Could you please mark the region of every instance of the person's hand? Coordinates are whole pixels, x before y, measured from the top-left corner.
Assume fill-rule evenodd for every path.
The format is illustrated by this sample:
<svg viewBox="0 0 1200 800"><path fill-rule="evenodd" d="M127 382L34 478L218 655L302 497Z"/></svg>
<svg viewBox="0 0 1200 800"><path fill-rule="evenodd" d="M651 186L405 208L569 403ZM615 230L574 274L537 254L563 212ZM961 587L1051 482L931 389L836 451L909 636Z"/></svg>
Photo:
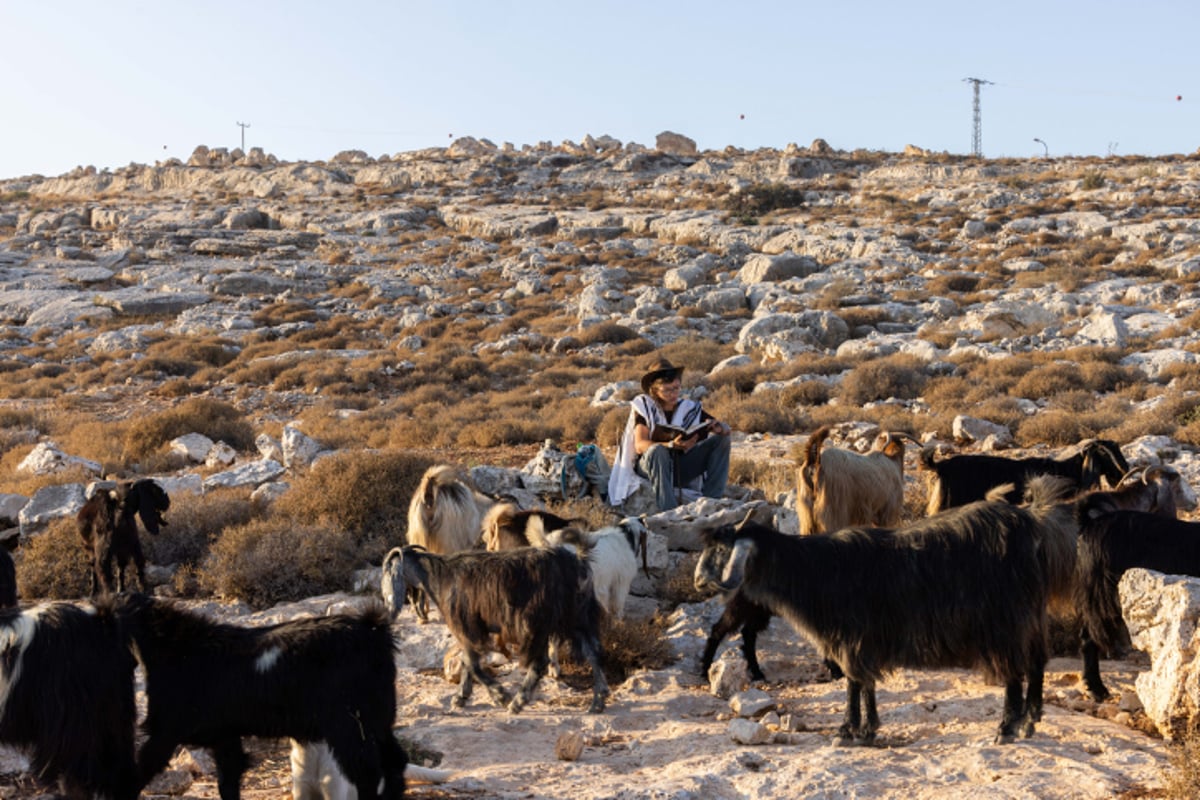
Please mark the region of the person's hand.
<svg viewBox="0 0 1200 800"><path fill-rule="evenodd" d="M686 453L696 445L698 441L698 434L694 433L691 437L683 438L677 435L672 441L672 447L682 452Z"/></svg>

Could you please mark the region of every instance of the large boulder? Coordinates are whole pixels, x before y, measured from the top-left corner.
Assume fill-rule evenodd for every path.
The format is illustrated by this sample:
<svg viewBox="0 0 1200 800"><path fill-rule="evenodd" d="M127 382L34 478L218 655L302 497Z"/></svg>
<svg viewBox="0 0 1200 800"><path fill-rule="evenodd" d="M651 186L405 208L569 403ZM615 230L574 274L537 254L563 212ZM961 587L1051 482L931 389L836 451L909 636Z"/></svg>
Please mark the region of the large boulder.
<svg viewBox="0 0 1200 800"><path fill-rule="evenodd" d="M1138 675L1135 684L1136 692L1147 714L1166 739L1182 737L1200 718L1200 637L1196 636L1200 615L1200 579L1135 568L1125 571L1118 586L1122 611L1134 646L1150 655L1151 669Z"/></svg>

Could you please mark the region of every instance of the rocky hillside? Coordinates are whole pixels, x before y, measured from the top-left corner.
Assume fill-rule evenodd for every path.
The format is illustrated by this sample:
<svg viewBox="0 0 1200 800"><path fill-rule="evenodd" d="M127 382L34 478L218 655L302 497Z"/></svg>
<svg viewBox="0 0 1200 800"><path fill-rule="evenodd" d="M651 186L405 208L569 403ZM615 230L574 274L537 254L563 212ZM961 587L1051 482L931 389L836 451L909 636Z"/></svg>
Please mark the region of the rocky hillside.
<svg viewBox="0 0 1200 800"><path fill-rule="evenodd" d="M605 138L519 148L466 138L444 148L377 158L349 151L322 163L284 163L266 153L197 149L189 161L0 180L0 459L0 515L32 488L19 467L38 457L70 474L147 473L197 491L240 467L238 486L277 484L298 475L319 449L430 449L463 463L520 466L543 442L611 444L648 354L658 348L686 367L685 388L735 427L735 460L784 465L778 484L757 486L783 506L791 444L823 423L845 423L843 445L875 425L899 429L951 449L1059 449L1096 435L1119 441L1131 463L1167 462L1200 487L1200 207L1200 160L1119 158L987 161L926 153L838 152L819 140L809 147L700 152L678 135L649 148ZM886 685L886 742L860 752L828 749L841 712L841 685L822 681L812 649L777 621L763 645L775 709L794 724L774 744L751 750L730 740L730 708L696 676L697 653L720 602L682 603L668 622L678 661L668 670L638 672L615 690L610 716L581 722L570 686L546 685L544 707L512 720L478 700L461 717L447 713L451 688L436 675L447 643L443 628L406 621L401 724L459 771L456 783L426 796L737 797L769 795L1044 797L1162 797L1168 750L1140 726L1132 679L1143 662L1107 664L1122 702L1096 705L1079 690L1076 659L1052 662L1046 722L1033 740L1006 749L989 746L999 690L963 671L905 673ZM199 398L233 410L222 444L178 430L169 446L139 426ZM578 765L553 759L555 738L582 730L588 747ZM288 778L276 751L273 774L251 776L260 797L278 797ZM210 775L176 790L190 797L213 797ZM769 474L741 464L736 478L743 486L764 483ZM922 484L910 471L910 514L923 507Z"/></svg>
<svg viewBox="0 0 1200 800"><path fill-rule="evenodd" d="M839 152L823 143L777 150L696 152L685 137L663 135L656 150L602 138L518 148L463 138L449 147L376 158L348 151L322 163L284 163L261 152L197 149L189 162L0 180L0 359L9 384L0 395L35 404L73 397L72 413L118 418L192 394L227 398L258 423L292 421L312 407L309 431L324 434L348 413L385 409L394 443L456 446L533 445L544 440L606 440L603 411L627 394L649 348L672 347L721 414L744 433L803 433L821 423L866 420L963 443L993 435L987 446L1062 446L1096 434L1127 443L1147 434L1167 457L1200 443L1195 327L1200 318L1200 161L1191 158L985 161L924 153ZM566 404L571 422L526 412ZM505 430L478 430L485 408ZM436 394L429 387L450 382L460 392ZM960 415L995 424L969 429Z"/></svg>

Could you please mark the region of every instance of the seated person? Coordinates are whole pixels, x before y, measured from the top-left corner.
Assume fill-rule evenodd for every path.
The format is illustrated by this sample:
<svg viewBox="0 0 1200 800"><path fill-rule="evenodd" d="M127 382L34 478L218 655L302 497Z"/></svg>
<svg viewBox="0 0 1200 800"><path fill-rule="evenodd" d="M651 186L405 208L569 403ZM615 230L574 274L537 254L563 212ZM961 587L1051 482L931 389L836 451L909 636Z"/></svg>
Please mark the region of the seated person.
<svg viewBox="0 0 1200 800"><path fill-rule="evenodd" d="M715 498L723 496L728 478L731 443L729 426L717 420L703 410L699 402L681 397L681 375L684 370L659 357L640 381L643 392L633 399L624 435L617 452L609 488L609 500L614 505L619 505L635 488L634 473L648 479L654 489L659 510L670 510L681 503L680 488L698 485L702 495ZM663 426L672 426L692 433L667 432Z"/></svg>

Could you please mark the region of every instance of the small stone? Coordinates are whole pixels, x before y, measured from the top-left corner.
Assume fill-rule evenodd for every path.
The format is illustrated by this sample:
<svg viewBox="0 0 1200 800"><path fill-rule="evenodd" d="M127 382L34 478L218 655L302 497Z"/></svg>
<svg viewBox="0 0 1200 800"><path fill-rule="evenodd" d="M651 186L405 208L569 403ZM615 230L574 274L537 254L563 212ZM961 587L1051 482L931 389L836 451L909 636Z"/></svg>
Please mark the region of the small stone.
<svg viewBox="0 0 1200 800"><path fill-rule="evenodd" d="M740 744L751 745L764 744L770 740L771 734L767 727L758 722L746 719L737 718L730 721L728 730L732 740Z"/></svg>
<svg viewBox="0 0 1200 800"><path fill-rule="evenodd" d="M573 731L569 731L560 735L557 740L555 747L556 756L559 760L572 762L577 760L581 756L585 742L584 737L579 732Z"/></svg>

